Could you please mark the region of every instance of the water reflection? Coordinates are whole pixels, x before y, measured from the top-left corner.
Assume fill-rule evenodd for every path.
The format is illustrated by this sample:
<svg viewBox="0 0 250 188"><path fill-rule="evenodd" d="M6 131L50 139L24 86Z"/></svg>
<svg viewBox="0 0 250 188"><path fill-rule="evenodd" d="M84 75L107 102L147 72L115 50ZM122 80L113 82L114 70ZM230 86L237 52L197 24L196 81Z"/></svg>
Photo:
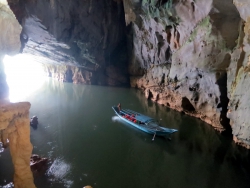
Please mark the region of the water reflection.
<svg viewBox="0 0 250 188"><path fill-rule="evenodd" d="M31 105L31 113L39 116L39 129L35 130L31 129L31 141L34 147L33 153L50 158L52 162L50 169L45 177L35 177L37 187L51 187L55 188L68 187L82 187L86 185L103 188L110 187L126 188L131 187L183 187L187 188L200 187L229 187L246 188L250 183L250 166L249 151L236 146L231 139L221 135L208 125L201 121L146 100L141 93L133 89L76 85L58 82L51 80L29 98ZM121 101L123 108L133 109L161 121L162 126L178 129L178 132L174 133L171 141L157 136L152 142L152 136L126 124L117 117L111 107Z"/></svg>

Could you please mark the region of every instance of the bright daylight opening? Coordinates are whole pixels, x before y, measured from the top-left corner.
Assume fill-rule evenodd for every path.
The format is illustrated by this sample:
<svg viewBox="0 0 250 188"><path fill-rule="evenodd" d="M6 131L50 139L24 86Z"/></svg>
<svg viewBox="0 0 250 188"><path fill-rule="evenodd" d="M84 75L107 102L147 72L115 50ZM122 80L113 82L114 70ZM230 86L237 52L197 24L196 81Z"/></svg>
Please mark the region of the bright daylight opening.
<svg viewBox="0 0 250 188"><path fill-rule="evenodd" d="M46 79L44 70L41 63L36 62L31 56L24 54L19 54L15 56L8 56L6 55L3 60L6 77L6 80L9 87L9 98L10 102L14 102L27 101L28 96L39 89L43 84L45 80Z"/></svg>

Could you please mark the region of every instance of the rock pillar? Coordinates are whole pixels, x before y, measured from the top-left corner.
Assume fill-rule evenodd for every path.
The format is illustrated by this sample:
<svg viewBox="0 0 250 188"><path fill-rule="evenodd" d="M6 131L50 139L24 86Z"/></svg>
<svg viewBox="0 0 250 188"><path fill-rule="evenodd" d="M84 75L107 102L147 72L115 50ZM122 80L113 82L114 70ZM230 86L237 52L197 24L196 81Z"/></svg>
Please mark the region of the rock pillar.
<svg viewBox="0 0 250 188"><path fill-rule="evenodd" d="M15 188L34 188L33 177L30 167L30 159L32 148L30 141L30 133L29 114L30 104L29 102L15 103L9 103L7 100L8 92L8 88L6 83L5 76L3 69L2 60L5 54L12 55L17 54L19 51L21 46L20 41L20 34L22 29L13 13L10 9L6 0L0 0L0 26L1 30L0 35L0 142L3 142L4 146L8 146L6 145L9 144L13 163L15 171L14 178L14 182Z"/></svg>
<svg viewBox="0 0 250 188"><path fill-rule="evenodd" d="M14 178L14 182L15 188L34 188L35 186L33 182L33 176L30 167L30 158L32 150L32 146L30 142L30 133L29 116L30 102L13 103L4 102L0 103L0 129L1 137L0 141L7 145L7 138L9 141L9 145L13 163L15 171Z"/></svg>

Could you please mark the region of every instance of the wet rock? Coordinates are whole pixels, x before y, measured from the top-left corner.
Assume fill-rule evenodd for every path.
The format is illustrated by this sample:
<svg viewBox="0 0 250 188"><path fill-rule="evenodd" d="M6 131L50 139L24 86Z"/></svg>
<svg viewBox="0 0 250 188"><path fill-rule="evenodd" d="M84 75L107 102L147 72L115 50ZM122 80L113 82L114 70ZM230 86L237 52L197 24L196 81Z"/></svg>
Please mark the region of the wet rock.
<svg viewBox="0 0 250 188"><path fill-rule="evenodd" d="M48 166L48 158L43 158L38 155L34 154L33 154L30 159L30 166L33 173L39 174L43 173L47 170Z"/></svg>
<svg viewBox="0 0 250 188"><path fill-rule="evenodd" d="M34 188L35 186L33 182L33 176L29 164L32 148L30 141L30 129L29 110L31 105L27 102L13 103L6 103L8 102L2 103L0 101L0 134L1 132L0 142L7 143L8 139L9 141L10 153L11 155L15 173L14 176L14 183L15 187L20 188L24 188L28 187L30 188Z"/></svg>
<svg viewBox="0 0 250 188"><path fill-rule="evenodd" d="M131 86L143 89L146 97L152 100L201 119L210 124L219 131L223 131L229 127L229 121L226 117L227 106L228 102L227 93L227 69L230 64L231 56L231 50L237 45L236 41L239 35L238 26L241 22L240 14L233 3L223 0L179 1L160 1L156 4L152 1L146 0L141 3L134 1L124 1L126 19L127 23L132 22L133 34L132 40L129 42L132 47L130 52L129 69ZM143 68L144 74L140 75Z"/></svg>
<svg viewBox="0 0 250 188"><path fill-rule="evenodd" d="M33 116L30 120L30 126L31 126L35 129L37 129L38 121L38 117L37 116Z"/></svg>

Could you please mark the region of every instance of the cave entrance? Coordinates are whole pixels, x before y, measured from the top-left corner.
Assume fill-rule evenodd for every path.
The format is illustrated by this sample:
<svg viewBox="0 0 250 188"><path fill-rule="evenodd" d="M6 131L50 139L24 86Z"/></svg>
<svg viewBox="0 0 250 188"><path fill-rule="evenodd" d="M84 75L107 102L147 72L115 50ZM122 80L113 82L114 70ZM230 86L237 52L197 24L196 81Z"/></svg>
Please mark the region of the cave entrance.
<svg viewBox="0 0 250 188"><path fill-rule="evenodd" d="M26 98L32 93L39 89L43 84L45 80L45 72L43 67L42 64L34 60L33 56L31 56L24 54L19 54L15 56L10 56L6 55L3 60L4 67L4 71L6 75L6 79L9 89L9 98L10 102L17 102L27 100Z"/></svg>
<svg viewBox="0 0 250 188"><path fill-rule="evenodd" d="M184 97L182 99L181 107L182 107L184 111L193 112L195 111L195 109L193 105L191 103L188 98Z"/></svg>

